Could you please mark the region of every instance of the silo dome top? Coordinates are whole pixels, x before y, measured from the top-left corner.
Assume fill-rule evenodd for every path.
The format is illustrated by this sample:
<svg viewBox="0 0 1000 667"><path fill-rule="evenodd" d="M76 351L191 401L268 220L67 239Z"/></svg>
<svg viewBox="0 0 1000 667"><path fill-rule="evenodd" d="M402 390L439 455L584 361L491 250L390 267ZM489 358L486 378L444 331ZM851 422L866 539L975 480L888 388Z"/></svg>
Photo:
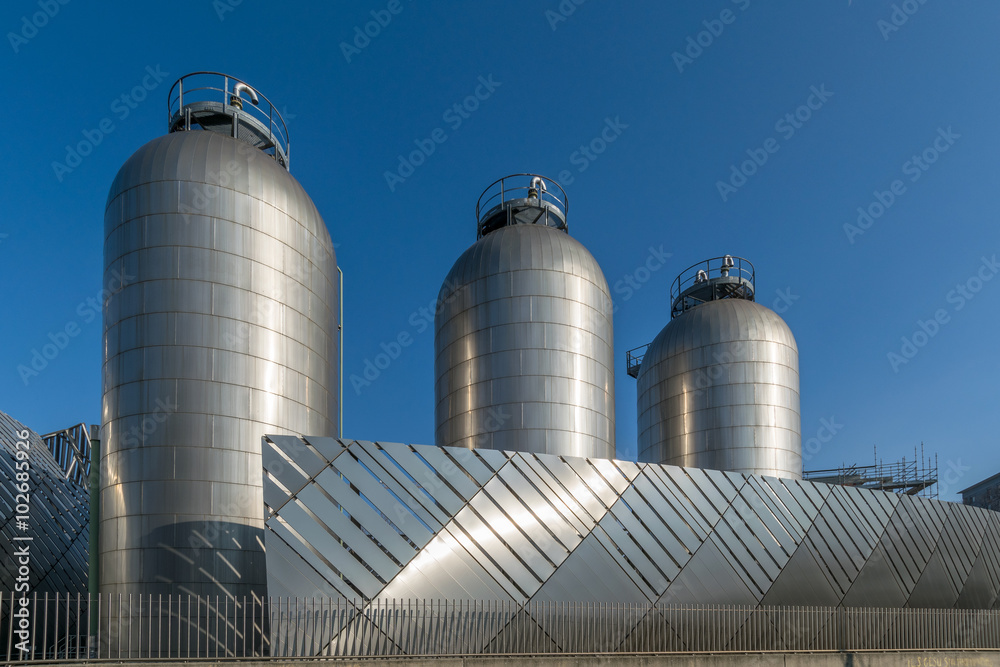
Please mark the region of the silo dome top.
<svg viewBox="0 0 1000 667"><path fill-rule="evenodd" d="M476 212L477 222L477 239L506 226L521 224L538 224L555 228L568 233L566 218L568 211L568 199L564 190L553 180L536 174L522 173L507 176L496 181L486 188L477 202Z"/></svg>
<svg viewBox="0 0 1000 667"><path fill-rule="evenodd" d="M743 258L725 255L704 260L684 270L675 280L671 288L671 318L677 317L692 308L706 302L724 299L740 299L754 301L755 269L751 262Z"/></svg>
<svg viewBox="0 0 1000 667"><path fill-rule="evenodd" d="M274 158L280 164L288 170L290 145L285 122L271 102L247 83L229 75L215 72L194 72L177 79L168 94L168 132L189 131L197 128L231 136L259 149Z"/></svg>

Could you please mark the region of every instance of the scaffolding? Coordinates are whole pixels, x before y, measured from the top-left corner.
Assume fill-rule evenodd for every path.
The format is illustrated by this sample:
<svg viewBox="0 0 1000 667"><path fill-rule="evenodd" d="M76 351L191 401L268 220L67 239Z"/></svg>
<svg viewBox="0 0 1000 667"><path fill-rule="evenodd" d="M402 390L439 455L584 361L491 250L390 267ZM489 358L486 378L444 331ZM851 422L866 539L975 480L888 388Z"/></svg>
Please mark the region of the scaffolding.
<svg viewBox="0 0 1000 667"><path fill-rule="evenodd" d="M938 466L937 456L925 456L923 442L919 448L919 456L915 446L913 460L908 460L905 456L898 462L885 463L877 457L877 449L874 450L876 464L870 465L844 464L838 468L831 469L807 471L803 473L803 479L808 481L886 491L902 494L932 498L937 498Z"/></svg>

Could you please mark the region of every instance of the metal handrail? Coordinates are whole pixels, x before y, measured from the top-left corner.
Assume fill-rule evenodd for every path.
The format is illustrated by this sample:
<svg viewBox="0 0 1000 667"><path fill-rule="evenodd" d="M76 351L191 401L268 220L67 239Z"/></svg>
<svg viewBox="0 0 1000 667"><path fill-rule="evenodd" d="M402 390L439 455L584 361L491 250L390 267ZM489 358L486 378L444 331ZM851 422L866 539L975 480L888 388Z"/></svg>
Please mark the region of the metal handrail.
<svg viewBox="0 0 1000 667"><path fill-rule="evenodd" d="M546 190L538 193L539 201L554 205L561 213L564 221L568 215L568 197L564 189L555 181L550 178L535 173L519 173L502 177L485 188L477 201L476 208L477 227L483 223L483 216L505 202L514 199L527 198L527 191L531 189L530 180L528 185L510 186L506 183L509 179L525 177L542 179L546 186ZM562 195L561 199L547 188L554 185ZM511 192L519 194L525 193L524 197L511 196ZM490 193L499 184L499 192Z"/></svg>
<svg viewBox="0 0 1000 667"><path fill-rule="evenodd" d="M250 104L238 109L267 127L270 140L282 153L287 164L290 159L290 141L285 121L271 101L256 88L241 79L223 73L210 71L198 71L189 73L179 78L168 91L167 109L168 113L168 129L171 125L177 113L182 112L185 106L185 97L189 97L187 104L202 101L220 101L226 107L231 106L231 97L237 84L242 84L252 89L259 98L258 104ZM223 87L204 85L192 88L184 86L184 81L196 76L208 76L223 77ZM212 96L204 96L196 95L197 99L191 101L190 96L202 91L211 91ZM221 100L211 99L215 93L221 93ZM176 89L177 95L173 94Z"/></svg>
<svg viewBox="0 0 1000 667"><path fill-rule="evenodd" d="M728 268L730 277L736 277L744 279L750 283L751 287L755 287L755 268L749 260L731 254L707 259L692 265L680 273L674 281L671 288L670 297L672 303L684 291L695 284L699 270L704 270L709 279L721 276L723 269L723 260L728 257L733 260L734 266ZM713 266L713 262L719 263Z"/></svg>
<svg viewBox="0 0 1000 667"><path fill-rule="evenodd" d="M645 344L627 351L627 374L634 378L638 378L642 362L650 344Z"/></svg>

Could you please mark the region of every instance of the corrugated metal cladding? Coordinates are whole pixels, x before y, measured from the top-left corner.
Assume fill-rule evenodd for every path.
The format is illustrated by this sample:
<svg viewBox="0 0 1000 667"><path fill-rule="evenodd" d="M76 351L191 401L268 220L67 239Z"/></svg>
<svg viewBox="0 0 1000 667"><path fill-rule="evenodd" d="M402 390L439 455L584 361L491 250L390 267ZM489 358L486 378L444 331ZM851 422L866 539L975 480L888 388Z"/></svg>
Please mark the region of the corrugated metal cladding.
<svg viewBox="0 0 1000 667"><path fill-rule="evenodd" d="M265 581L259 442L263 433L337 433L338 298L336 260L327 227L301 185L268 155L230 137L211 132L189 130L160 137L143 146L122 166L110 190L105 217L105 286L112 291L105 308L102 440L102 470L101 581L103 593L263 594Z"/></svg>
<svg viewBox="0 0 1000 667"><path fill-rule="evenodd" d="M3 510L0 526L0 591L13 592L20 576L30 587L30 591L40 593L87 593L89 522L89 495L86 487L68 479L40 436L7 414L0 412L0 478L5 482L0 488L0 506ZM28 494L22 494L17 486L22 483L17 477L27 473ZM20 524L18 506L28 504L27 520ZM16 553L25 546L30 547L26 565L20 562L22 557ZM19 571L23 565L28 569L26 578Z"/></svg>
<svg viewBox="0 0 1000 667"><path fill-rule="evenodd" d="M593 256L566 232L539 224L514 224L486 234L457 260L440 290L435 339L435 438L437 445L609 458L615 455L613 345L611 300L606 280Z"/></svg>
<svg viewBox="0 0 1000 667"><path fill-rule="evenodd" d="M997 608L1000 589L1000 513L924 498L781 478L652 464L514 452L271 435L263 444L269 594L273 596L430 600L494 600L726 604L759 605L807 605L880 607Z"/></svg>
<svg viewBox="0 0 1000 667"><path fill-rule="evenodd" d="M802 473L798 355L795 339L785 322L771 310L749 300L725 299L701 304L674 318L655 338L643 357L638 377L638 457L641 461L799 479Z"/></svg>

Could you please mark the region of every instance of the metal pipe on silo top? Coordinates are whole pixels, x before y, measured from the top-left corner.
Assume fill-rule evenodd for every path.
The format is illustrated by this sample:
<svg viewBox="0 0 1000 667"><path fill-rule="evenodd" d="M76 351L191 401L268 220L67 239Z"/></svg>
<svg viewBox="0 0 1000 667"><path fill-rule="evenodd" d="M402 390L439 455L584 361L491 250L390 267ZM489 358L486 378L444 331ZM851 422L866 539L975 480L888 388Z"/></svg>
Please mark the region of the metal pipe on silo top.
<svg viewBox="0 0 1000 667"><path fill-rule="evenodd" d="M587 249L568 234L566 194L555 181L533 174L518 174L500 179L485 190L477 205L477 241L457 259L440 290L435 319L435 438L437 445L507 450L571 456L614 458L615 452L612 307L608 285L597 262Z"/></svg>

